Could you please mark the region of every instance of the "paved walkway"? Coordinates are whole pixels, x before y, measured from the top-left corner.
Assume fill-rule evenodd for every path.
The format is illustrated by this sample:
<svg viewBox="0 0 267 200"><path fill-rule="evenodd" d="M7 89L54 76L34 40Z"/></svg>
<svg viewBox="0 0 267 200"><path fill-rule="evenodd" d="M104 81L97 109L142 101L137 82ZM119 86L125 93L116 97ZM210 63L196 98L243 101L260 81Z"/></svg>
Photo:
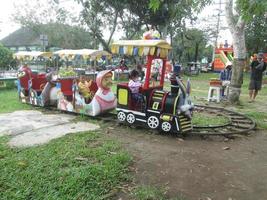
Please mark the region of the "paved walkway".
<svg viewBox="0 0 267 200"><path fill-rule="evenodd" d="M9 145L13 147L26 147L48 143L50 140L61 137L67 134L72 133L86 131L90 131L98 129L99 127L98 125L86 122L72 122L75 116L64 114L44 114L39 111L33 111L16 111L12 113L2 114L0 116L0 136L8 135L12 137L10 141L9 140Z"/></svg>

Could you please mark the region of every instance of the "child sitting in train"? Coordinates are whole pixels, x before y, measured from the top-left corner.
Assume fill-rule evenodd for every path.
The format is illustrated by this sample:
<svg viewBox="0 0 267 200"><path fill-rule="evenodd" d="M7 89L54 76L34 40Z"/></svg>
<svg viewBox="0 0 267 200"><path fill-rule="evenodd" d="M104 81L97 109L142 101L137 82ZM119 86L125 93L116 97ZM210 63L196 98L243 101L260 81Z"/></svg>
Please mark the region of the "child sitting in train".
<svg viewBox="0 0 267 200"><path fill-rule="evenodd" d="M128 86L130 89L132 93L132 97L135 101L139 103L143 102L143 96L140 92L139 94L139 90L142 85L140 81L139 80L139 74L137 70L135 69L133 69L130 73L129 77L130 79L128 85Z"/></svg>
<svg viewBox="0 0 267 200"><path fill-rule="evenodd" d="M92 92L90 91L90 87L92 83L92 80L88 81L90 82L87 81L85 76L83 75L81 75L78 85L79 91L84 98L86 103L88 103L92 100L93 96Z"/></svg>

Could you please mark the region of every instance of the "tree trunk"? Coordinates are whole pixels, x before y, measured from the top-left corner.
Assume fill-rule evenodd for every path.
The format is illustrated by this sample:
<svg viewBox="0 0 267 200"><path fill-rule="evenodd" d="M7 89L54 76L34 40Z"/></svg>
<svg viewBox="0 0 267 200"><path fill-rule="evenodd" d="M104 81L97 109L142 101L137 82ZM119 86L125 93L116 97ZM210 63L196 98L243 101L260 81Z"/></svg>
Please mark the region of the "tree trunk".
<svg viewBox="0 0 267 200"><path fill-rule="evenodd" d="M242 59L234 58L233 63L232 73L231 82L229 89L230 89L229 93L229 97L228 98L231 103L235 103L239 101L239 98L241 93L241 89L243 82L243 72L246 60L244 59Z"/></svg>
<svg viewBox="0 0 267 200"><path fill-rule="evenodd" d="M200 43L196 42L195 47L195 53L194 62L197 62L198 58L199 48L199 44Z"/></svg>
<svg viewBox="0 0 267 200"><path fill-rule="evenodd" d="M237 19L236 21L236 17L238 16L234 16L233 11L233 0L226 0L226 17L233 39L233 47L234 59L233 63L232 72L231 83L229 89L230 89L229 96L229 101L232 103L238 103L241 92L241 88L243 83L243 73L246 62L246 57L245 36L245 23L242 18L240 14Z"/></svg>
<svg viewBox="0 0 267 200"><path fill-rule="evenodd" d="M233 36L233 41L234 59L232 73L231 82L230 87L229 100L231 103L235 103L239 101L239 98L241 93L241 89L243 82L243 75L244 69L246 65L246 55L245 38L245 34L244 29L240 29L237 27L234 34L232 34Z"/></svg>

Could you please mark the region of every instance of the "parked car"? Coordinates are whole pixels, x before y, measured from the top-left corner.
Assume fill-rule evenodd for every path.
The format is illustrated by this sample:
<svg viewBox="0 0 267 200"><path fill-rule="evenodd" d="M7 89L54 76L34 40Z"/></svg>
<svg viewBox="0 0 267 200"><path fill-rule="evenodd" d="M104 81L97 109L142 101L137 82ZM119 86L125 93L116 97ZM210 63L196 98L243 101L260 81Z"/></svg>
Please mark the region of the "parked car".
<svg viewBox="0 0 267 200"><path fill-rule="evenodd" d="M207 72L211 71L211 65L210 67L209 63L201 63L200 71L202 72L206 72L207 74Z"/></svg>
<svg viewBox="0 0 267 200"><path fill-rule="evenodd" d="M187 68L186 66L184 73L187 75L191 76L195 75L199 75L200 71L201 71L200 64L201 63L195 62L190 62L187 64Z"/></svg>

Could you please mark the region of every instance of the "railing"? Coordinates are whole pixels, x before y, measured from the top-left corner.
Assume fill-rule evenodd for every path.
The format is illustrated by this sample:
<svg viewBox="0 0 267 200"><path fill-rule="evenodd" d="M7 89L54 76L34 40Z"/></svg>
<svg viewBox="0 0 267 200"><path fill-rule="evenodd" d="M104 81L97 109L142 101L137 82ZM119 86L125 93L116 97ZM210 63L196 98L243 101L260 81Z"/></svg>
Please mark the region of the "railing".
<svg viewBox="0 0 267 200"><path fill-rule="evenodd" d="M9 71L5 70L0 70L0 78L7 78L16 77L17 75L17 71L15 70L7 70Z"/></svg>

